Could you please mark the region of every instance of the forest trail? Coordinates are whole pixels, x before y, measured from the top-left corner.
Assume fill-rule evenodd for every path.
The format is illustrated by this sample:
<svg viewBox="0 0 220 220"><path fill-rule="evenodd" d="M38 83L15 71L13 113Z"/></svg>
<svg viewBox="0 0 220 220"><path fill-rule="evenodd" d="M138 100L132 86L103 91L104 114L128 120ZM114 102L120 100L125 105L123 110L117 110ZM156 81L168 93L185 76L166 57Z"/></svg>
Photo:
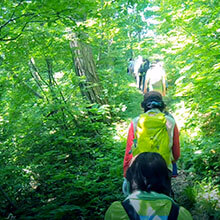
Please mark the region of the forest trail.
<svg viewBox="0 0 220 220"><path fill-rule="evenodd" d="M205 220L210 219L208 214L205 209L203 209L201 205L199 199L204 195L200 194L197 198L194 196L192 187L193 187L195 183L193 180L195 174L181 168L181 164L177 163L178 167L178 175L176 178L172 178L172 188L174 192L174 199L178 204L183 206L189 210L195 220ZM117 124L116 129L118 132L118 139L120 139L126 144L125 140L127 136L129 125L131 120L139 115L143 111L140 105L143 99L143 95L141 91L137 89L135 83L131 83L128 85L136 90L136 99L131 99L130 106L133 106L133 109L127 108L125 114L130 115L126 119L121 121ZM190 113L185 107L183 102L173 103L168 91L167 95L164 99L165 103L168 104L167 109L171 112L175 119L178 127L180 131L184 126L186 119ZM220 197L218 194L218 201L220 201ZM168 106L172 105L172 109ZM220 203L216 206L220 207ZM136 111L132 110L136 108ZM171 110L174 109L174 111ZM181 136L181 131L180 134ZM124 148L125 150L125 145Z"/></svg>
<svg viewBox="0 0 220 220"><path fill-rule="evenodd" d="M190 1L142 1L97 1L64 1L46 0L42 1L25 0L21 1L1 1L0 50L0 97L1 101L0 126L0 180L2 189L19 209L14 210L4 193L0 193L0 219L8 219L12 212L16 219L86 219L95 220L102 219L107 208L114 200L121 201L122 197L121 187L123 175L123 160L128 128L131 119L143 112L140 106L143 96L135 86L134 81L127 73L128 60L139 55L154 60L159 59L163 60L169 86L165 101L181 129L181 148L182 154L178 163L180 176L174 180L179 182L174 185L181 185L181 191L176 192L178 202L190 210L195 218L216 220L220 220L220 150L219 146L220 134L220 119L219 115L220 103L219 83L220 63L219 59L220 29L219 17L220 5L219 0L205 1L194 0Z"/></svg>

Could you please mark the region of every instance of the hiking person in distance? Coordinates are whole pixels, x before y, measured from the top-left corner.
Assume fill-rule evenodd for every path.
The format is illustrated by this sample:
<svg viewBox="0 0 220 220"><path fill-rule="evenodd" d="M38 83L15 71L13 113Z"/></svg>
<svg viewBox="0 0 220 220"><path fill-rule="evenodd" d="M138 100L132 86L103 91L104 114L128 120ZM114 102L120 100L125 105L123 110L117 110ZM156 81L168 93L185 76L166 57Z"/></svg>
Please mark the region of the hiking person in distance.
<svg viewBox="0 0 220 220"><path fill-rule="evenodd" d="M107 210L105 214L105 220L112 220L145 219L165 219L172 220L176 219L181 220L192 220L191 214L183 207L176 204L171 197L169 197L171 189L171 182L169 176L169 172L167 168L166 163L162 156L159 153L145 152L136 156L130 165L126 172L127 180L128 181L127 188L127 195L126 199L122 202L117 201L113 202Z"/></svg>
<svg viewBox="0 0 220 220"><path fill-rule="evenodd" d="M149 68L150 64L149 60L148 59L144 59L138 71L139 73L139 89L143 91L144 91L145 82L146 74Z"/></svg>
<svg viewBox="0 0 220 220"><path fill-rule="evenodd" d="M126 172L133 157L138 154L144 152L155 152L160 153L165 160L170 171L170 178L172 175L173 167L172 163L174 163L179 159L180 155L179 132L175 121L173 117L167 112L165 112L165 104L160 93L156 91L150 91L144 95L144 99L141 105L144 110L144 113L135 118L131 121L128 133L127 141L124 159L123 165L124 175L126 179Z"/></svg>
<svg viewBox="0 0 220 220"><path fill-rule="evenodd" d="M135 59L134 64L134 75L136 82L137 89L139 86L139 70L141 65L143 61L143 59L141 55L140 55Z"/></svg>
<svg viewBox="0 0 220 220"><path fill-rule="evenodd" d="M152 64L150 68L146 77L144 88L144 94L149 91L156 91L160 92L164 97L166 94L166 75L161 62L158 60L156 60L156 62Z"/></svg>
<svg viewBox="0 0 220 220"><path fill-rule="evenodd" d="M128 74L134 76L134 61L131 57L129 60L127 72Z"/></svg>

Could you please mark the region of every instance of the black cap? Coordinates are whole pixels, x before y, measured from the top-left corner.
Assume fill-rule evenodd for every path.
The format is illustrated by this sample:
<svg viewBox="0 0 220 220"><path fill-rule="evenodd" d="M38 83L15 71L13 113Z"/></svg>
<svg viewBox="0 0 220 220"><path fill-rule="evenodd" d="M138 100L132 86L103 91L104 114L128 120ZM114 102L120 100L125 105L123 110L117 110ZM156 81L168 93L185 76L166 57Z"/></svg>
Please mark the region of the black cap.
<svg viewBox="0 0 220 220"><path fill-rule="evenodd" d="M144 96L144 100L145 102L149 102L154 101L159 102L163 101L162 96L159 92L155 91L149 91L151 92L147 92Z"/></svg>
<svg viewBox="0 0 220 220"><path fill-rule="evenodd" d="M154 106L157 107L159 106L162 107L158 109L163 110L165 107L165 105L163 101L162 96L159 92L155 91L149 91L151 92L147 92L144 96L144 99L142 103L141 104L142 108L146 109L144 110L146 111L151 108ZM154 105L151 107L149 107L149 104L153 102L156 102L157 104L158 105Z"/></svg>

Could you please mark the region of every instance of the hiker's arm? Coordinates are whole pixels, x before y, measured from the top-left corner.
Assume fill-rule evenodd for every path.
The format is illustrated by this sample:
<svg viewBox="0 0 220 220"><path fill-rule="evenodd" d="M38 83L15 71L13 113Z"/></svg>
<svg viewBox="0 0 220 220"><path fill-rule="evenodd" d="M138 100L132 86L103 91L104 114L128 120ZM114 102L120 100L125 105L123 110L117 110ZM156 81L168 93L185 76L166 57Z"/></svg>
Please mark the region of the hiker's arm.
<svg viewBox="0 0 220 220"><path fill-rule="evenodd" d="M146 74L146 78L144 88L144 95L147 91L147 87L149 80L149 78Z"/></svg>
<svg viewBox="0 0 220 220"><path fill-rule="evenodd" d="M125 153L123 165L124 174L124 178L126 176L126 172L128 167L129 167L130 162L132 158L132 154L130 153L129 155L129 153L131 150L133 143L134 137L134 133L133 122L131 122L128 133L127 142Z"/></svg>
<svg viewBox="0 0 220 220"><path fill-rule="evenodd" d="M179 159L180 155L180 148L179 137L179 133L176 123L174 129L173 141L172 154L173 152L174 161L177 161Z"/></svg>

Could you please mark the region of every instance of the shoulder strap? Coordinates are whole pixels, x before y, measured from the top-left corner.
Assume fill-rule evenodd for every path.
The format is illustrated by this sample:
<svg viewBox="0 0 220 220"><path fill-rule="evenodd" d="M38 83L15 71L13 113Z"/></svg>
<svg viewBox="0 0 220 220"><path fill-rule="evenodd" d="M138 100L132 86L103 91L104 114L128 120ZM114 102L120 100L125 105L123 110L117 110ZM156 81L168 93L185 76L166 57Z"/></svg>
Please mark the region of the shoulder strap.
<svg viewBox="0 0 220 220"><path fill-rule="evenodd" d="M127 216L128 214L130 220L140 220L140 218L138 214L134 208L130 203L130 200L128 199L122 202L121 203L127 213Z"/></svg>
<svg viewBox="0 0 220 220"><path fill-rule="evenodd" d="M172 204L170 212L168 218L168 220L177 220L179 212L179 207L180 206L176 205L173 201Z"/></svg>

